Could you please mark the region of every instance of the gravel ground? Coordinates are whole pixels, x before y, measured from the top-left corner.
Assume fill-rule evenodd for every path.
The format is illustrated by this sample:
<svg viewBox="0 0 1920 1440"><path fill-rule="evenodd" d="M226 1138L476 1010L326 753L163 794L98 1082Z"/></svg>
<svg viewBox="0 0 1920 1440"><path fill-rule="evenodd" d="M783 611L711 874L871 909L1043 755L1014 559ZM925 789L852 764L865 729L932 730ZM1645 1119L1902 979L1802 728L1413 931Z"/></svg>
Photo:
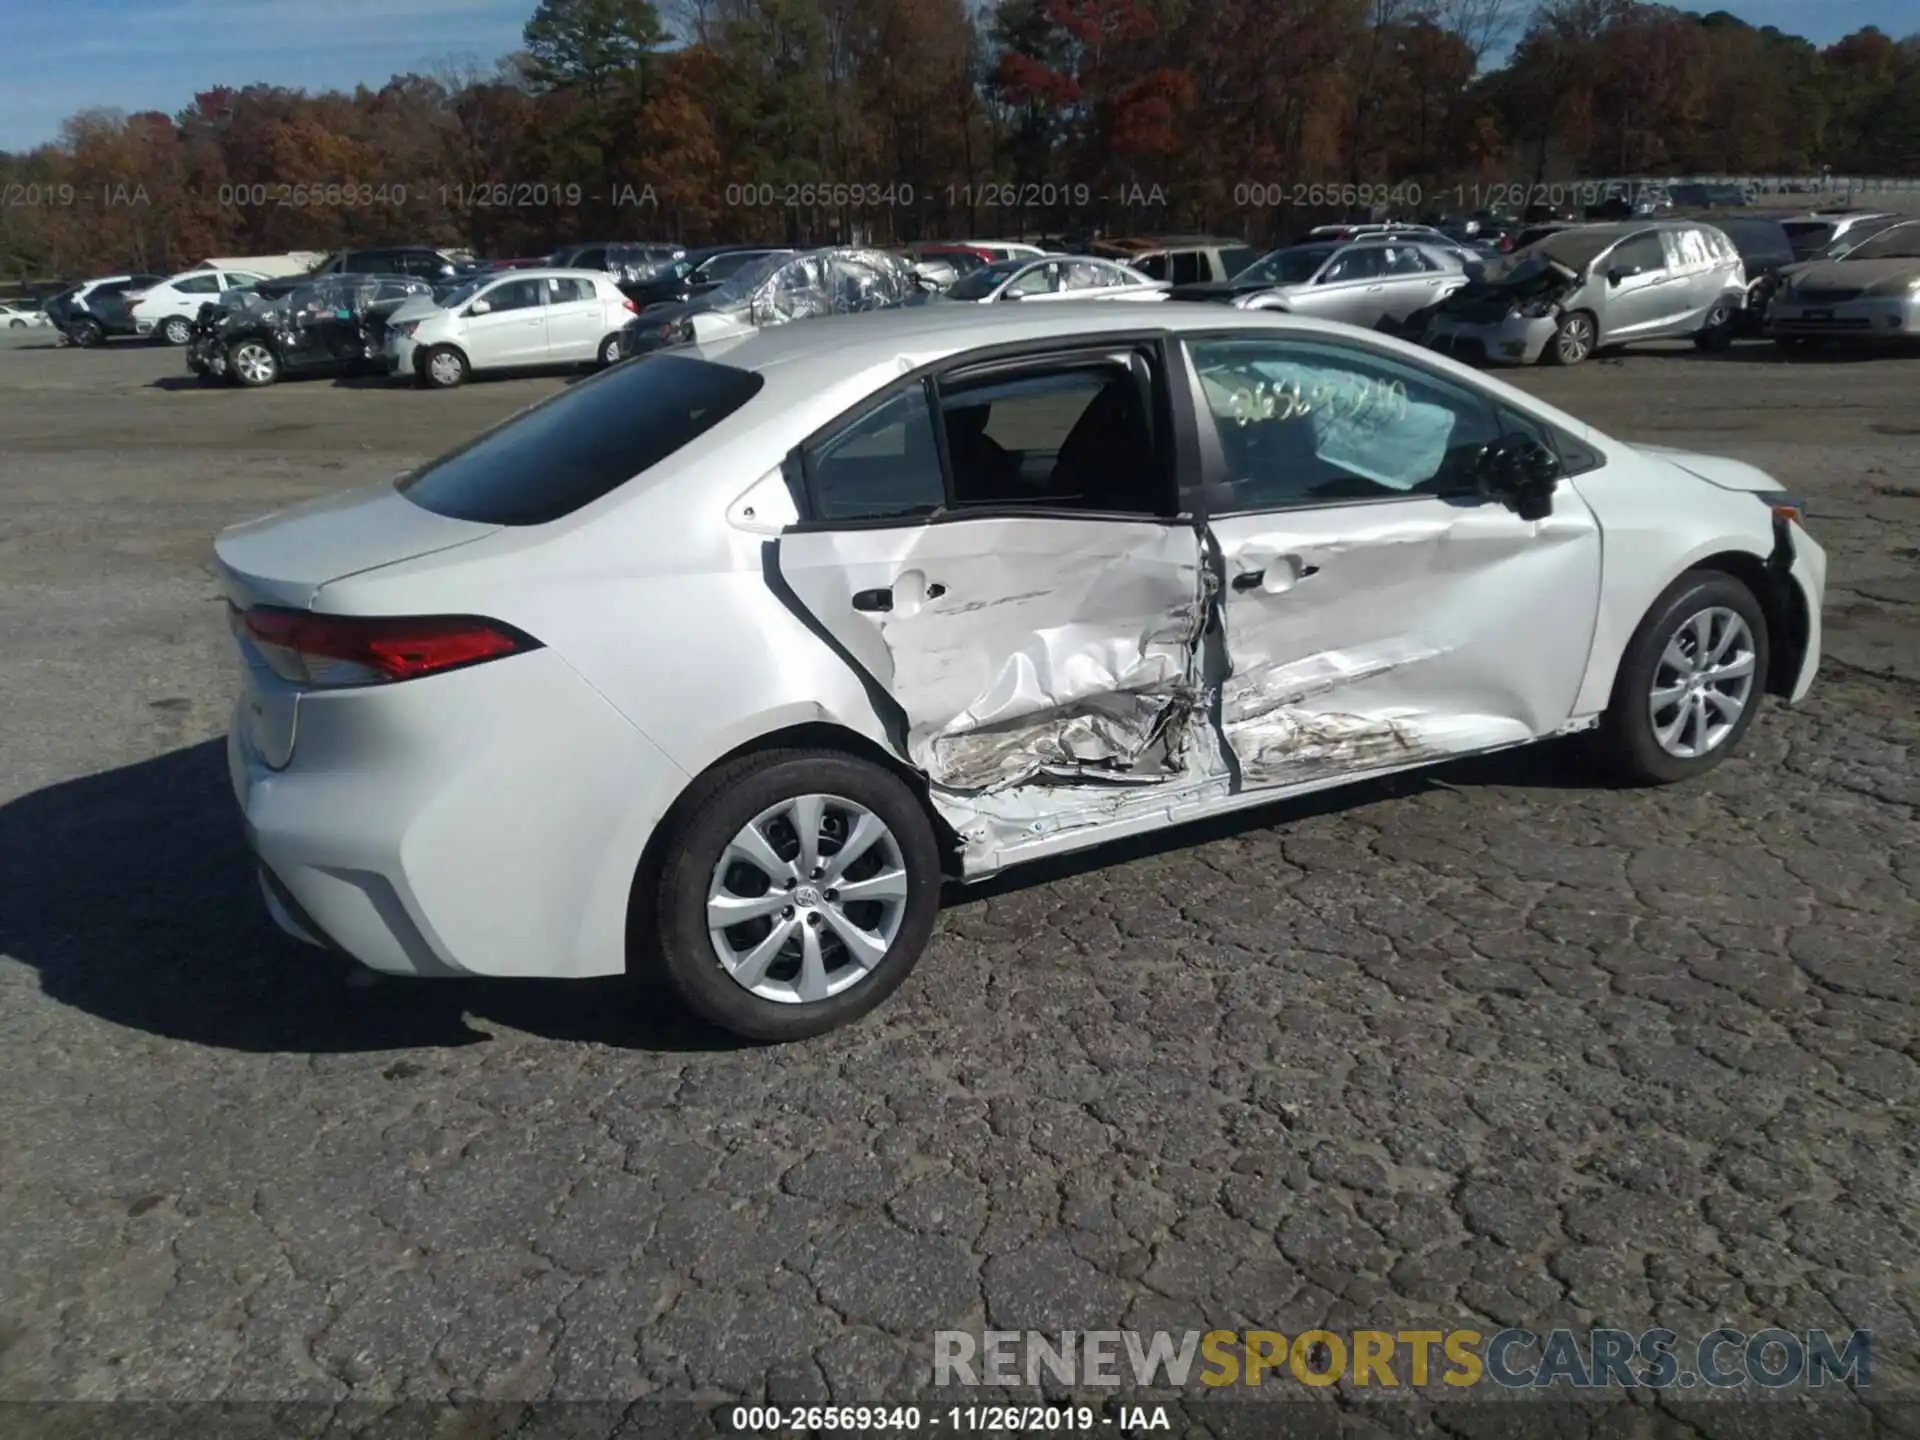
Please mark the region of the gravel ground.
<svg viewBox="0 0 1920 1440"><path fill-rule="evenodd" d="M1895 1401L1920 1387L1920 1010L1916 693L1920 695L1920 359L1781 363L1764 347L1656 350L1518 381L1617 435L1737 454L1800 490L1832 559L1827 666L1808 704L1763 714L1743 755L1702 783L1658 792L1604 789L1551 747L1467 762L1005 879L953 902L917 975L868 1023L799 1047L742 1050L690 1024L649 984L347 984L342 969L272 932L258 905L219 755L231 660L206 557L217 528L291 501L398 472L565 382L512 380L440 395L318 380L251 393L189 387L179 353L145 345L76 353L30 333L0 338L0 1092L0 1399L379 1401L703 1398L850 1402L924 1394L935 1328L1547 1327L1873 1329L1875 1384L1821 1412L1809 1435L1865 1420L1920 1434ZM1511 1407L1404 1406L1362 1423L1337 1391L1351 1433L1494 1433ZM1271 1409L1197 1401L1184 1424L1271 1435ZM1697 1405L1666 1401L1672 1433L1727 1433Z"/></svg>

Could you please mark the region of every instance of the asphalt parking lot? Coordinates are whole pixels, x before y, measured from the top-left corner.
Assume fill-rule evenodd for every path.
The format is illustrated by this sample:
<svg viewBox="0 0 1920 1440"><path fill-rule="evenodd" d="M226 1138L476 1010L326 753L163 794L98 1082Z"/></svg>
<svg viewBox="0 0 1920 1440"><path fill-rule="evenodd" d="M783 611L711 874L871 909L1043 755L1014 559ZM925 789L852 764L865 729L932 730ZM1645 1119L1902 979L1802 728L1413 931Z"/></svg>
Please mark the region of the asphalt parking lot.
<svg viewBox="0 0 1920 1440"><path fill-rule="evenodd" d="M1764 712L1742 756L1696 786L1610 790L1551 748L1468 762L998 883L947 908L923 965L890 1004L857 1028L789 1049L739 1049L688 1023L648 984L346 984L342 968L274 933L259 907L220 755L232 658L207 557L217 529L295 500L401 472L565 381L482 382L448 394L315 380L249 393L190 385L179 352L144 345L74 352L33 333L0 337L0 1104L0 1399L341 1400L708 1398L858 1402L923 1394L936 1328L1417 1328L1419 1323L1874 1331L1874 1383L1847 1410L1920 1390L1920 414L1920 358L1780 360L1762 345L1711 358L1665 347L1517 381L1620 437L1736 454L1799 490L1831 558L1826 670L1804 708ZM1375 1420L1382 1433L1449 1425L1441 1402Z"/></svg>

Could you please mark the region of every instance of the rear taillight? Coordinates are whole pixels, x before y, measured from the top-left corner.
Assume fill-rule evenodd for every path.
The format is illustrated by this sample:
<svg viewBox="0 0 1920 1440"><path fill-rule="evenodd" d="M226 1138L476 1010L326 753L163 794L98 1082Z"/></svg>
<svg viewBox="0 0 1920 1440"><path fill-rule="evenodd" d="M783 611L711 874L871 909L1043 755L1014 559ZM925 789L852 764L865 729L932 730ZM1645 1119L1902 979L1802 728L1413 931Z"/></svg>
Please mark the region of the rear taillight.
<svg viewBox="0 0 1920 1440"><path fill-rule="evenodd" d="M456 669L539 648L539 641L499 622L468 616L387 617L369 618L328 615L274 607L256 607L235 615L235 624L274 673L292 683L321 687L361 686L406 680Z"/></svg>
<svg viewBox="0 0 1920 1440"><path fill-rule="evenodd" d="M639 314L639 307L633 299L628 298L623 301L623 308L632 313Z"/></svg>

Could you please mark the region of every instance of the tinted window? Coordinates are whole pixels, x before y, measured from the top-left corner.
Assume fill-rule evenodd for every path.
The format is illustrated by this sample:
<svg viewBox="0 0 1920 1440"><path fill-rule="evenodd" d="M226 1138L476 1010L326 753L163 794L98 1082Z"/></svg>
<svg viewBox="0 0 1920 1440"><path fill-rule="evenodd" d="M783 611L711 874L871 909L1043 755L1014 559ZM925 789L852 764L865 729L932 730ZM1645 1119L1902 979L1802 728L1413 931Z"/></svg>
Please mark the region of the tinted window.
<svg viewBox="0 0 1920 1440"><path fill-rule="evenodd" d="M1221 261L1225 274L1230 277L1238 274L1257 258L1257 254L1252 248L1244 246L1234 246L1223 249L1221 253Z"/></svg>
<svg viewBox="0 0 1920 1440"><path fill-rule="evenodd" d="M1720 227L1731 240L1747 267L1770 267L1792 262L1794 253L1785 230L1779 223L1730 221Z"/></svg>
<svg viewBox="0 0 1920 1440"><path fill-rule="evenodd" d="M434 513L485 524L536 525L556 520L611 492L707 432L744 406L765 384L756 373L689 357L658 355L625 364L582 383L520 415L398 483L401 494Z"/></svg>
<svg viewBox="0 0 1920 1440"><path fill-rule="evenodd" d="M1171 257L1171 281L1175 284L1188 284L1210 279L1205 262L1205 256L1198 252L1176 252Z"/></svg>
<svg viewBox="0 0 1920 1440"><path fill-rule="evenodd" d="M1501 435L1493 405L1470 391L1397 360L1322 342L1260 338L1192 342L1190 352L1217 436L1229 492L1222 509L1254 510L1416 494L1459 494L1473 491L1473 465L1483 447Z"/></svg>
<svg viewBox="0 0 1920 1440"><path fill-rule="evenodd" d="M925 386L915 386L896 395L806 454L813 518L827 522L921 517L943 504L945 489Z"/></svg>
<svg viewBox="0 0 1920 1440"><path fill-rule="evenodd" d="M217 293L219 286L217 278L213 273L202 273L179 279L173 282L172 288L181 294L208 294Z"/></svg>
<svg viewBox="0 0 1920 1440"><path fill-rule="evenodd" d="M1353 248L1341 254L1321 277L1319 283L1325 284L1378 278L1387 272L1387 255L1384 248L1376 246Z"/></svg>
<svg viewBox="0 0 1920 1440"><path fill-rule="evenodd" d="M1168 257L1164 252L1139 257L1133 263L1135 268L1152 279L1165 281L1168 277Z"/></svg>
<svg viewBox="0 0 1920 1440"><path fill-rule="evenodd" d="M350 273L379 273L389 268L387 252L371 251L349 253L342 261L340 269Z"/></svg>
<svg viewBox="0 0 1920 1440"><path fill-rule="evenodd" d="M1884 230L1847 253L1846 258L1850 260L1893 259L1920 259L1920 225L1901 224Z"/></svg>
<svg viewBox="0 0 1920 1440"><path fill-rule="evenodd" d="M543 284L540 280L524 279L511 281L497 285L479 298L485 301L494 313L538 307L543 304Z"/></svg>
<svg viewBox="0 0 1920 1440"><path fill-rule="evenodd" d="M754 251L716 256L703 263L698 272L703 281L720 281L730 276L748 262L759 257Z"/></svg>
<svg viewBox="0 0 1920 1440"><path fill-rule="evenodd" d="M1618 245L1607 258L1606 265L1609 272L1622 271L1629 275L1635 275L1660 271L1666 267L1666 253L1659 232L1650 232L1632 237Z"/></svg>
<svg viewBox="0 0 1920 1440"><path fill-rule="evenodd" d="M1149 386L1143 373L1123 364L1097 364L1024 372L1017 375L941 386L941 403L956 507L1021 505L1157 514L1164 496L1148 418Z"/></svg>
<svg viewBox="0 0 1920 1440"><path fill-rule="evenodd" d="M606 269L609 254L605 248L590 248L579 252L570 263L571 268L594 269Z"/></svg>

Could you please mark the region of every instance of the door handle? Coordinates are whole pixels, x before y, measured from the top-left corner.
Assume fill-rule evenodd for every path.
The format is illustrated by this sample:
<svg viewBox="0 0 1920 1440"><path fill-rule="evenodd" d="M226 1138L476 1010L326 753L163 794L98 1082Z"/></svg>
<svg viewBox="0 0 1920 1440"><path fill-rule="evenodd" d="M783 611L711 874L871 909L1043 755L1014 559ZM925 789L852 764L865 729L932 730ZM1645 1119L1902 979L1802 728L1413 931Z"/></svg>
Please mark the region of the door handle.
<svg viewBox="0 0 1920 1440"><path fill-rule="evenodd" d="M875 588L854 593L851 602L852 606L856 611L871 612L890 612L893 607L893 594L891 588Z"/></svg>
<svg viewBox="0 0 1920 1440"><path fill-rule="evenodd" d="M1289 555L1280 557L1282 572L1269 584L1269 569L1243 570L1234 576L1229 584L1234 591L1247 592L1263 589L1275 594L1285 593L1299 581L1318 573L1319 566L1305 562L1298 556Z"/></svg>

